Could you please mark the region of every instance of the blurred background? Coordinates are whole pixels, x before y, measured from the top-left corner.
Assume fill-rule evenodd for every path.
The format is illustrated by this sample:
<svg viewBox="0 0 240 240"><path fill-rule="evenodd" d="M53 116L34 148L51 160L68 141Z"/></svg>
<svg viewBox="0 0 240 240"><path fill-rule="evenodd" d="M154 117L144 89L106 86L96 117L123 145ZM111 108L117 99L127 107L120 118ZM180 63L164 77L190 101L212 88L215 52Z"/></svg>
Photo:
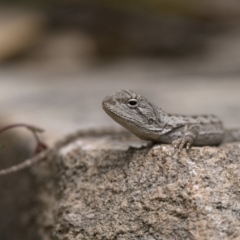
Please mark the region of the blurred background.
<svg viewBox="0 0 240 240"><path fill-rule="evenodd" d="M5 0L0 3L0 107L0 126L21 122L33 124L45 129L44 140L50 145L62 136L81 128L109 126L117 126L102 110L101 101L107 95L120 89L130 89L147 97L158 106L171 113L192 114L208 113L217 115L223 119L226 127L240 127L240 45L240 3L236 0L157 0L153 1L141 0L116 1L112 0L67 0L29 1ZM5 211L0 217L0 239L38 239L36 233L28 227L34 216L24 210L34 206L35 201L26 200L26 196L32 192L32 187L28 180L18 175L18 190L9 198L9 188L16 188L16 179L12 178L0 186L3 193L0 208ZM9 161L9 156L17 161L26 158L28 150L32 147L29 134L24 131L18 131L14 136L16 147L7 147L1 154L1 167L10 166L15 160ZM24 149L24 153L12 152L12 149ZM17 195L19 199L17 206L12 197ZM1 141L6 141L6 136L2 135Z"/></svg>
<svg viewBox="0 0 240 240"><path fill-rule="evenodd" d="M1 88L0 105L2 121L23 122L34 124L44 128L49 141L54 141L65 134L82 127L106 125L115 123L101 110L101 102L104 97L119 89L129 88L144 95L167 111L187 114L210 113L219 115L229 127L238 126L240 116L239 93L240 35L240 3L236 0L225 1L213 0L200 1L184 0L180 2L176 0L164 0L150 1L142 0L114 1L110 0L98 1L94 0L46 1L8 1L0 3L0 83Z"/></svg>

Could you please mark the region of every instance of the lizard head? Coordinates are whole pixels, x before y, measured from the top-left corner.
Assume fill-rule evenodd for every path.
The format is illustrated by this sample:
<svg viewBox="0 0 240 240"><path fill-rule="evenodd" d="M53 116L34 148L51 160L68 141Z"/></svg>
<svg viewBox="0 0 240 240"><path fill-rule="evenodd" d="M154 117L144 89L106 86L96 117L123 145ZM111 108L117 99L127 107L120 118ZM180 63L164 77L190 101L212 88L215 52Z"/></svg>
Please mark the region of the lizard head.
<svg viewBox="0 0 240 240"><path fill-rule="evenodd" d="M106 113L118 123L142 139L149 140L157 139L159 136L159 132L162 128L164 123L161 124L159 118L161 110L156 107L145 98L142 96L137 94L130 90L120 90L106 97L102 102L102 106Z"/></svg>

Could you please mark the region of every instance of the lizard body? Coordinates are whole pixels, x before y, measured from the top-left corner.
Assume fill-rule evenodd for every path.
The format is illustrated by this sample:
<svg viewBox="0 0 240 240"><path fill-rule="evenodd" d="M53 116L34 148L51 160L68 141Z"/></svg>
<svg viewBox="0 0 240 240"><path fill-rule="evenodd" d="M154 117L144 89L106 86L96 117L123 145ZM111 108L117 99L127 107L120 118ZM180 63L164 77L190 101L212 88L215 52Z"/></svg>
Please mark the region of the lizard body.
<svg viewBox="0 0 240 240"><path fill-rule="evenodd" d="M179 150L179 151L185 147L188 149L192 145L196 146L213 145L218 145L224 141L226 132L220 119L213 115L201 115L193 116L170 114L167 113L150 102L149 100L142 96L137 94L130 90L120 90L106 97L102 102L102 106L106 113L121 125L142 139L162 143L170 143ZM236 135L235 131L235 140L232 136L235 130L228 131L228 141L240 140L240 130Z"/></svg>

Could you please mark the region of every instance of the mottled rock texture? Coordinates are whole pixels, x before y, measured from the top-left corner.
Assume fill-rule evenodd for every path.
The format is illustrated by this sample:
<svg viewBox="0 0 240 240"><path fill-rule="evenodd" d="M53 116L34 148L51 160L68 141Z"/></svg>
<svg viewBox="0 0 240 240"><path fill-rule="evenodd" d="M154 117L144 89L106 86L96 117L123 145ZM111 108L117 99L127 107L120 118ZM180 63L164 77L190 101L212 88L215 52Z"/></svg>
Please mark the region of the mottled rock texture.
<svg viewBox="0 0 240 240"><path fill-rule="evenodd" d="M45 205L39 217L39 223L44 239L74 240L100 239L128 240L137 239L147 240L174 239L240 239L240 144L236 143L229 144L219 147L193 147L188 153L184 150L179 154L174 154L174 149L169 145L162 145L148 146L141 141L129 134L113 133L112 134L82 137L70 143L59 151L51 163L51 169L47 163L34 168L41 179L46 176L44 168L48 168L49 179L45 187L41 188L39 195Z"/></svg>

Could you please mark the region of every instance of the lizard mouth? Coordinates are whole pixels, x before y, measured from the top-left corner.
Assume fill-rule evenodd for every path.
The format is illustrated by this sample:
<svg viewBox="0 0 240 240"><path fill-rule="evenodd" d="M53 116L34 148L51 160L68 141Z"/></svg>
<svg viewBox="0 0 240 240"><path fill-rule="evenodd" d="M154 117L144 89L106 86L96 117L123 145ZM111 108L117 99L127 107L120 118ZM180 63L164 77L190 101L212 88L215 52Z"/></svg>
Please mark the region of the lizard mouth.
<svg viewBox="0 0 240 240"><path fill-rule="evenodd" d="M134 119L133 121L133 119L126 116L121 113L120 113L115 110L109 109L109 107L105 105L103 105L103 108L106 113L115 121L121 125L140 138L144 140L150 140L152 139L151 132L147 131L149 130L145 128L143 124L142 124L138 121Z"/></svg>
<svg viewBox="0 0 240 240"><path fill-rule="evenodd" d="M111 110L105 105L103 105L103 108L106 113L117 122L125 127L126 127L126 122L131 123L129 124L134 125L139 128L142 125L139 122L135 121L134 121L130 118L129 118L122 114L118 112L111 109Z"/></svg>

